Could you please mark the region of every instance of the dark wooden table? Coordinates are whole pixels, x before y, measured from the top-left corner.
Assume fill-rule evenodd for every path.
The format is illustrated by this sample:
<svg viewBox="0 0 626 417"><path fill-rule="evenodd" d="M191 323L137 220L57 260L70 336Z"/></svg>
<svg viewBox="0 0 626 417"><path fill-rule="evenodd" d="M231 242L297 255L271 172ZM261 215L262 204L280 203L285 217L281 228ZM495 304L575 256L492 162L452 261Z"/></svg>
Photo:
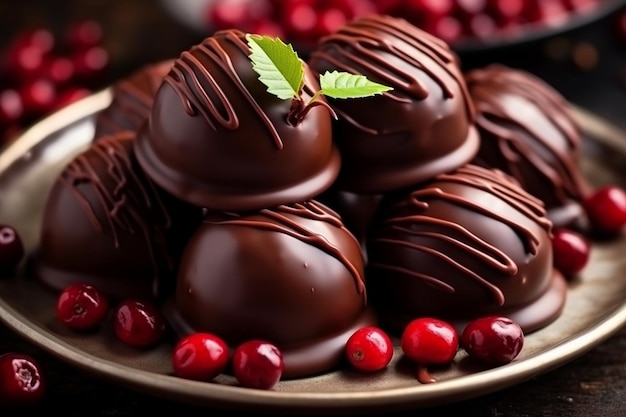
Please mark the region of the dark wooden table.
<svg viewBox="0 0 626 417"><path fill-rule="evenodd" d="M510 417L547 416L589 417L596 416L626 416L626 327L572 362L511 388L478 398L438 407L402 413L408 415L448 415ZM550 39L492 51L461 54L462 61L467 68L497 61L533 71L557 88L566 98L604 117L617 126L626 130L626 38L621 39L615 33L614 17L610 16L598 22ZM0 44L14 33L29 25L43 25L57 30L78 19L95 18L104 24L106 31L106 45L111 53L112 65L107 82L127 74L144 63L172 57L201 39L199 35L190 32L166 16L157 3L150 0L133 0L47 1L21 0L17 2L0 2ZM114 417L145 415L159 411L168 413L172 410L180 415L221 415L222 411L180 404L113 385L77 370L30 343L0 323L0 352L19 351L33 355L39 360L49 380L49 390L43 401L30 410L36 416L55 412L67 417L109 416ZM556 45L561 45L561 55L549 51ZM16 415L0 408L0 415ZM583 54L583 60L579 61L576 54Z"/></svg>

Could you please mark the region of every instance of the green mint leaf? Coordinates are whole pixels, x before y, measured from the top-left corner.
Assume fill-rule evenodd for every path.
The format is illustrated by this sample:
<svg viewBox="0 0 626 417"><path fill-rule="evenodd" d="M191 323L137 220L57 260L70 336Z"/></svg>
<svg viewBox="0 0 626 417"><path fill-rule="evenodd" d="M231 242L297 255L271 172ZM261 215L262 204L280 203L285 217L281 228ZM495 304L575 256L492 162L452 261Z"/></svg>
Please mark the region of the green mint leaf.
<svg viewBox="0 0 626 417"><path fill-rule="evenodd" d="M344 72L333 71L324 73L320 77L320 82L321 88L320 93L332 98L342 99L366 97L381 94L393 88L368 80L364 75L357 75Z"/></svg>
<svg viewBox="0 0 626 417"><path fill-rule="evenodd" d="M246 38L251 49L250 60L251 58L253 68L259 76L259 80L266 86L268 92L275 95L282 100L286 100L294 98L299 98L304 78L304 65L291 45L286 44L278 38L273 38L265 36L247 34Z"/></svg>

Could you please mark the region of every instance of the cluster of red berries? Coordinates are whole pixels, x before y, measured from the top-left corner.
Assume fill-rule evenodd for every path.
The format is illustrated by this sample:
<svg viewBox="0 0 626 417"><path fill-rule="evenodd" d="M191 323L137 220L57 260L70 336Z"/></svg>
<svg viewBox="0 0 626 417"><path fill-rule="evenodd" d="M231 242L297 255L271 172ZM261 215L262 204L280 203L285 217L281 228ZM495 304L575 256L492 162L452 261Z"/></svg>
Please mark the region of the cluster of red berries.
<svg viewBox="0 0 626 417"><path fill-rule="evenodd" d="M16 35L3 49L0 58L0 148L24 128L46 115L71 103L89 94L98 84L109 64L109 57L103 43L103 29L97 21L87 20L70 25L63 35L56 34L44 27L26 30Z"/></svg>
<svg viewBox="0 0 626 417"><path fill-rule="evenodd" d="M521 351L524 344L524 335L520 326L508 317L500 316L486 316L473 320L467 324L460 335L452 324L436 318L426 317L417 318L409 322L402 332L400 343L402 354L418 365L418 380L423 383L436 382L425 370L429 366L442 366L452 364L460 347L472 358L490 366L502 365L513 361ZM345 352L349 362L355 369L368 372L378 371L387 367L393 358L394 350L393 344L388 334L380 328L370 326L358 330L347 340Z"/></svg>
<svg viewBox="0 0 626 417"><path fill-rule="evenodd" d="M483 39L521 34L529 25L544 27L557 26L565 22L573 15L591 11L603 1L601 0L396 0L215 0L207 2L205 15L208 26L214 29L237 27L249 32L278 36L291 42L311 46L320 37L337 29L353 18L370 13L386 14L405 18L417 26L453 44L461 41Z"/></svg>
<svg viewBox="0 0 626 417"><path fill-rule="evenodd" d="M589 232L598 237L611 237L621 232L626 223L626 190L616 185L606 185L597 189L584 199L583 205L589 224ZM570 228L563 227L553 230L552 242L554 267L561 272L566 279L571 280L586 266L590 258L591 246L590 238L581 232Z"/></svg>

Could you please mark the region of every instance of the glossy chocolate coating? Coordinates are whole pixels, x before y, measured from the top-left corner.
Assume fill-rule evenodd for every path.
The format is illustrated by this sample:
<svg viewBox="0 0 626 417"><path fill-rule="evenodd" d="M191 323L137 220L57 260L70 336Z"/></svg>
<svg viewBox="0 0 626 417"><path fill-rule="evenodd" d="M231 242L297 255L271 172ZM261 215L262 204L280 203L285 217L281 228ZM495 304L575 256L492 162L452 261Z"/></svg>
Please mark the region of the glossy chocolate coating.
<svg viewBox="0 0 626 417"><path fill-rule="evenodd" d="M314 106L298 124L289 124L287 120L292 100L282 100L267 92L253 68L249 57L250 51L243 32L235 30L217 32L179 56L156 95L148 123L140 132L136 145L137 158L147 174L165 189L185 201L212 209L230 211L254 210L302 201L314 197L332 184L338 175L340 164L339 154L332 140L331 111L323 106ZM305 102L319 89L318 81L305 64L305 81L302 95Z"/></svg>
<svg viewBox="0 0 626 417"><path fill-rule="evenodd" d="M474 112L456 56L445 42L423 31L402 19L383 15L361 17L349 23L334 33L321 39L308 60L311 67L320 74L335 70L364 75L371 80L392 87L391 91L371 97L348 100L328 99L340 118L334 125L334 135L342 156L342 167L337 183L343 190L361 194L378 194L405 188L465 164L475 156L479 144L477 133L473 125Z"/></svg>
<svg viewBox="0 0 626 417"><path fill-rule="evenodd" d="M585 196L587 187L580 171L579 164L581 149L581 130L566 101L557 91L542 80L528 72L493 63L486 67L472 70L466 74L467 85L477 110L477 127L481 136L481 145L477 157L473 162L480 165L498 168L517 179L526 190L544 202L550 218L556 226L566 226L581 222L584 214L581 203Z"/></svg>
<svg viewBox="0 0 626 417"><path fill-rule="evenodd" d="M123 130L137 131L148 118L156 92L160 86L163 79L173 64L173 59L146 65L125 78L116 81L111 87L112 101L108 106L96 115L94 138L110 135Z"/></svg>
<svg viewBox="0 0 626 417"><path fill-rule="evenodd" d="M173 292L175 275L182 250L188 238L201 222L202 211L167 194L144 176L132 154L132 144L135 139L135 133L124 131L95 141L85 151L75 157L61 173L51 188L44 207L40 244L34 257L35 275L42 282L58 292L73 282L87 282L96 286L115 299L138 297L159 301Z"/></svg>
<svg viewBox="0 0 626 417"><path fill-rule="evenodd" d="M285 361L284 378L301 377L327 371L338 365L342 357L347 339L357 328L377 322L367 306L363 260L359 244L334 211L319 202L310 201L242 214L211 212L189 242L182 258L175 297L165 312L173 327L181 335L196 331L208 331L221 336L232 346L253 338L265 339L277 345L283 353Z"/></svg>
<svg viewBox="0 0 626 417"><path fill-rule="evenodd" d="M528 332L544 326L558 317L563 307L566 287L562 277L554 272L552 261L551 232L552 225L541 202L523 189L510 177L500 171L467 165L452 173L442 174L431 181L410 191L386 200L377 216L368 240L368 293L382 320L388 321L399 332L410 319L420 316L432 316L458 323L489 314L515 315L523 329ZM546 303L544 297L549 297L550 303Z"/></svg>

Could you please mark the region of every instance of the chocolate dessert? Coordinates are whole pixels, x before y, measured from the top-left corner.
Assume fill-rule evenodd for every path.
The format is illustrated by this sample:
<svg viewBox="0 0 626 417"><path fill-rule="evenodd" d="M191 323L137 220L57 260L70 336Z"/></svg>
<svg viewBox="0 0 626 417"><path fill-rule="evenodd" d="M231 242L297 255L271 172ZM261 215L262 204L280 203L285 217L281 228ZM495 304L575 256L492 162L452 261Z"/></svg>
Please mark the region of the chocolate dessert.
<svg viewBox="0 0 626 417"><path fill-rule="evenodd" d="M232 346L251 339L269 340L281 349L285 363L284 378L303 377L334 369L342 359L346 340L357 328L376 323L375 315L367 306L363 259L358 241L346 228L337 214L322 203L311 201L240 214L224 212L209 212L202 225L190 240L183 255L177 281L175 296L166 308L166 313L175 330L182 335L197 331L207 331L219 335Z"/></svg>
<svg viewBox="0 0 626 417"><path fill-rule="evenodd" d="M564 278L554 270L551 237L552 224L541 201L527 192L511 177L500 171L469 164L451 173L440 174L430 182L384 201L372 227L368 240L369 261L367 270L368 296L384 323L399 332L413 318L423 316L435 317L454 323L460 328L472 319L493 314L509 316L527 333L546 326L559 316L564 306L567 284Z"/></svg>
<svg viewBox="0 0 626 417"><path fill-rule="evenodd" d="M123 131L113 135L99 138L65 167L55 182L47 198L43 213L40 244L34 258L34 271L37 279L53 290L60 291L72 283L81 282L90 283L116 299L139 297L151 300L158 300L173 291L175 277L181 252L189 236L200 224L202 212L199 208L180 201L157 187L141 172L132 152L135 133Z"/></svg>
<svg viewBox="0 0 626 417"><path fill-rule="evenodd" d="M236 30L227 30L218 32L180 54L156 95L148 122L139 132L135 148L138 160L148 176L162 187L183 200L196 205L216 210L238 211L255 210L303 201L319 194L335 181L340 167L340 156L332 140L331 111L323 106L317 106L295 123L287 119L293 101L281 99L269 93L254 70L249 56L251 52L243 32ZM306 65L302 97L306 103L319 89L319 81Z"/></svg>
<svg viewBox="0 0 626 417"><path fill-rule="evenodd" d="M364 75L371 80L394 88L383 94L357 100L328 99L340 118L334 125L334 137L342 155L342 164L337 186L346 191L361 194L379 194L411 186L443 172L453 170L471 160L475 155L479 145L477 133L473 125L474 111L456 56L446 43L402 19L381 15L358 17L330 35L322 37L308 59L310 67L319 73L335 70Z"/></svg>
<svg viewBox="0 0 626 417"><path fill-rule="evenodd" d="M148 118L156 92L160 86L163 78L172 66L173 60L168 60L146 65L136 71L129 76L114 83L111 88L112 100L110 104L96 115L94 138L111 135L122 130L137 131Z"/></svg>
<svg viewBox="0 0 626 417"><path fill-rule="evenodd" d="M481 147L473 164L497 168L516 178L526 190L544 202L548 211L548 216L556 226L581 226L584 222L584 212L582 205L587 186L581 175L579 164L581 153L581 130L574 118L568 103L557 91L542 80L528 72L507 67L500 64L493 64L486 67L472 70L466 74L466 81L477 111L476 124L481 137Z"/></svg>

